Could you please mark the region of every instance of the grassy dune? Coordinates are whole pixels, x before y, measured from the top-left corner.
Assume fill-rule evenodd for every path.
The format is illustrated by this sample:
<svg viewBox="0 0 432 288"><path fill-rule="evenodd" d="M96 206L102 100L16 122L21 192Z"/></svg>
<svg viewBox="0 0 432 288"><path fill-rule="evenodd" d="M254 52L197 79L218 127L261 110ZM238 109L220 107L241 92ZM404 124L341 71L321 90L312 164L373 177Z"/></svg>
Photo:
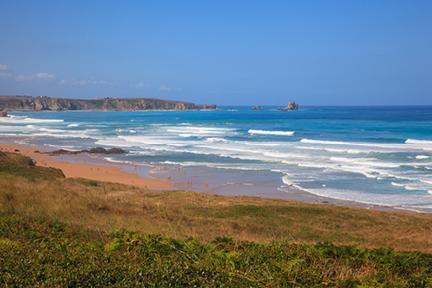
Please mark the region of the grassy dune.
<svg viewBox="0 0 432 288"><path fill-rule="evenodd" d="M432 253L432 215L426 214L384 212L325 205L314 205L292 202L243 197L227 197L180 191L151 191L135 187L78 179L65 179L60 170L35 166L31 159L17 154L0 152L0 282L6 285L29 286L100 286L115 285L128 287L141 285L156 286L207 286L324 287L328 286L347 287L432 287L432 256L424 253ZM345 247L351 244L359 248Z"/></svg>

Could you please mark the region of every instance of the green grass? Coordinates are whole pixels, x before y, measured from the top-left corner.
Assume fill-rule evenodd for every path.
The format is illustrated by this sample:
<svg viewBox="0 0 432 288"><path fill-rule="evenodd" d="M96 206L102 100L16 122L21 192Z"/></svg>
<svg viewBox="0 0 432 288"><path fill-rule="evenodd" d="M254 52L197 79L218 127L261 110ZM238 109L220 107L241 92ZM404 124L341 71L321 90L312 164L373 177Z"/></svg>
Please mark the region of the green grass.
<svg viewBox="0 0 432 288"><path fill-rule="evenodd" d="M110 233L99 233L51 220L30 218L2 214L0 218L0 282L5 286L85 287L104 287L108 286L127 287L145 286L150 287L417 287L432 287L432 255L417 253L403 253L385 249L372 250L350 247L339 247L326 243L311 245L292 244L284 242L274 242L267 244L261 244L250 242L237 242L229 238L219 238L205 244L192 240L179 240L154 235L121 231Z"/></svg>
<svg viewBox="0 0 432 288"><path fill-rule="evenodd" d="M64 174L61 170L54 168L42 167L36 166L33 160L28 157L24 157L19 154L15 153L6 153L0 151L0 173L2 172L10 174L17 175L33 180L42 179L57 178L59 177L64 178Z"/></svg>
<svg viewBox="0 0 432 288"><path fill-rule="evenodd" d="M228 197L181 191L154 191L123 185L80 179L65 179L60 170L38 167L28 158L15 153L0 153L0 286L11 287L276 287L432 287L432 260L431 249L432 218L426 214L384 212L325 205L318 205L245 197Z"/></svg>

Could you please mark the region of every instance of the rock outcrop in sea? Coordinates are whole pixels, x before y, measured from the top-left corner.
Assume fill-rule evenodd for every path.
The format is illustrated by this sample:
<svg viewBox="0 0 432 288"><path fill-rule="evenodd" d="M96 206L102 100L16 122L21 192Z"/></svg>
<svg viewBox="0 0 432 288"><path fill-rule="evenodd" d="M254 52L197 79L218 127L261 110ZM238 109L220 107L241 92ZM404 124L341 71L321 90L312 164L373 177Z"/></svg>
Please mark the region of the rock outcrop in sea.
<svg viewBox="0 0 432 288"><path fill-rule="evenodd" d="M146 110L201 110L205 109L209 110L216 109L216 105L201 104L197 104L186 102L148 98L111 98L89 99L77 99L55 98L44 96L39 96L35 97L31 96L0 96L0 110L35 111L55 111L78 110L110 110L123 111Z"/></svg>
<svg viewBox="0 0 432 288"><path fill-rule="evenodd" d="M3 110L0 110L0 117L7 117L8 116L7 111Z"/></svg>
<svg viewBox="0 0 432 288"><path fill-rule="evenodd" d="M294 101L290 101L286 107L285 107L278 108L278 110L285 111L290 111L297 110L299 109L299 105Z"/></svg>

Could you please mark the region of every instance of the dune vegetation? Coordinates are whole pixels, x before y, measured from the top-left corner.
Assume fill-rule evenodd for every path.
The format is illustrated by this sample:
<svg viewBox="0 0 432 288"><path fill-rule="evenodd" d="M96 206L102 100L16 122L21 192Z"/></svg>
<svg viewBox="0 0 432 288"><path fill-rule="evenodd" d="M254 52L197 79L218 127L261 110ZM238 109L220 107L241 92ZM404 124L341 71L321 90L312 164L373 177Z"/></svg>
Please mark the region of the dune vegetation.
<svg viewBox="0 0 432 288"><path fill-rule="evenodd" d="M229 197L181 191L153 191L131 186L80 179L65 178L59 169L39 167L29 158L15 153L0 152L0 282L5 286L106 286L131 287L135 286L184 287L380 287L432 287L432 216L428 214L401 212L388 212L327 205L317 205L249 197Z"/></svg>

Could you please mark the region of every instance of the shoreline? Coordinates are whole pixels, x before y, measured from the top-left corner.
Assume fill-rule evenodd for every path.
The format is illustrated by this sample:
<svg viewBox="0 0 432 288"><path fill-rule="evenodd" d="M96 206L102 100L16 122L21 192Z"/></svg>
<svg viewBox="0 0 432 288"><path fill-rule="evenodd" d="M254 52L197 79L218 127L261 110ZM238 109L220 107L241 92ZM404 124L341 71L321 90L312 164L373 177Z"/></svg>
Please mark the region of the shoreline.
<svg viewBox="0 0 432 288"><path fill-rule="evenodd" d="M0 151L4 151L20 153L33 159L39 166L56 168L61 169L67 178L82 178L92 180L124 184L144 188L158 190L185 190L200 193L229 196L238 196L255 197L263 199L270 199L284 201L292 201L320 205L334 205L366 209L371 210L427 213L427 211L420 211L398 207L387 206L330 198L317 195L311 193L294 187L289 187L288 191L281 191L277 195L265 194L227 192L221 193L194 187L188 181L184 182L177 181L173 181L171 176L165 177L152 177L152 170L160 167L149 165L136 165L129 163L115 163L98 156L92 157L87 154L60 156L52 156L36 152L37 151L48 151L53 150L34 144L23 144L17 143L9 137L0 137ZM147 169L147 173L139 173L137 166L141 169Z"/></svg>
<svg viewBox="0 0 432 288"><path fill-rule="evenodd" d="M150 189L169 189L173 187L172 183L168 181L157 179L147 179L136 174L125 171L117 167L106 165L101 165L83 162L73 162L57 159L59 158L36 152L37 151L48 151L48 149L41 149L43 147L13 143L0 143L0 151L13 152L22 154L31 158L35 161L38 166L58 168L65 174L66 178L82 178L92 180L130 185Z"/></svg>

